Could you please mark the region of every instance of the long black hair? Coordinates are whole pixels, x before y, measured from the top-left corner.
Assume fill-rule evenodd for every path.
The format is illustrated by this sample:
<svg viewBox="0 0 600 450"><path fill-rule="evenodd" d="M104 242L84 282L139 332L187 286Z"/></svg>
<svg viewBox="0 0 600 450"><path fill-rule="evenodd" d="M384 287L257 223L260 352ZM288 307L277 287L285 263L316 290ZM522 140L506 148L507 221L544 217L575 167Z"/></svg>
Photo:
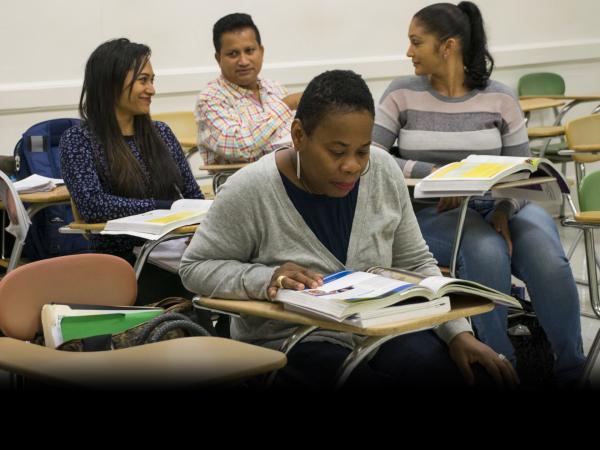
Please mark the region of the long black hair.
<svg viewBox="0 0 600 450"><path fill-rule="evenodd" d="M494 66L494 61L487 48L487 39L480 10L473 2L463 1L456 5L449 3L439 3L430 5L417 12L414 17L427 32L435 34L443 42L452 37L456 37L460 40L465 71L465 85L471 89L482 89L486 87Z"/></svg>
<svg viewBox="0 0 600 450"><path fill-rule="evenodd" d="M120 38L103 43L93 52L86 63L84 80L79 105L79 112L85 123L98 141L105 154L108 170L106 174L101 170L103 166L100 161L96 161L96 166L107 179L114 193L121 196L133 198L145 198L174 199L178 197L178 190L183 190L183 179L170 153L147 114L134 116L134 139L146 166L149 177L145 176L139 162L133 154L121 132L115 111L124 88L131 96L133 85L143 68L149 60L152 51L146 45L134 43L125 38ZM133 72L132 82L124 87L124 83L129 71Z"/></svg>

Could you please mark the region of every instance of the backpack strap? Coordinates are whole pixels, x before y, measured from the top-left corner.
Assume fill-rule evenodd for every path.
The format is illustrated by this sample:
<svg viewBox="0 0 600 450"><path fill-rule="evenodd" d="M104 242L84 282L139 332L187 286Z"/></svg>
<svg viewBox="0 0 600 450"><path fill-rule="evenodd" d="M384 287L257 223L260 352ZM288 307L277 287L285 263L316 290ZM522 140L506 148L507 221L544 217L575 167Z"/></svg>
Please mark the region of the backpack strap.
<svg viewBox="0 0 600 450"><path fill-rule="evenodd" d="M81 339L82 345L82 352L89 352L110 350L113 348L112 341L112 334L106 334L104 335L93 336Z"/></svg>
<svg viewBox="0 0 600 450"><path fill-rule="evenodd" d="M177 328L183 328L192 335L203 336L212 336L209 332L201 326L192 321L191 319L183 314L173 312L170 312L159 315L148 322L143 331L138 337L136 345L140 345L151 342L155 342L161 339L167 332ZM164 328L159 328L160 325L166 323L164 322L174 323Z"/></svg>

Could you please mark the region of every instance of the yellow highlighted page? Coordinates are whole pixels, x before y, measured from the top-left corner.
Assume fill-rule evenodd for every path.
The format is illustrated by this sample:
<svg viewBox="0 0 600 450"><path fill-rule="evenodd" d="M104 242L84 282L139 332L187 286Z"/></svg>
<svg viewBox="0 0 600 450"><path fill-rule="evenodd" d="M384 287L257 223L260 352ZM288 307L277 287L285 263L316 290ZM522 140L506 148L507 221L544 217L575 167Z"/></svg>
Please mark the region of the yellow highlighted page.
<svg viewBox="0 0 600 450"><path fill-rule="evenodd" d="M431 179L491 179L500 173L514 165L515 164L487 163L475 163L458 162L450 165L437 171L431 175Z"/></svg>
<svg viewBox="0 0 600 450"><path fill-rule="evenodd" d="M182 211L175 213L159 218L147 220L148 223L166 224L191 217L192 217L198 214L198 211Z"/></svg>

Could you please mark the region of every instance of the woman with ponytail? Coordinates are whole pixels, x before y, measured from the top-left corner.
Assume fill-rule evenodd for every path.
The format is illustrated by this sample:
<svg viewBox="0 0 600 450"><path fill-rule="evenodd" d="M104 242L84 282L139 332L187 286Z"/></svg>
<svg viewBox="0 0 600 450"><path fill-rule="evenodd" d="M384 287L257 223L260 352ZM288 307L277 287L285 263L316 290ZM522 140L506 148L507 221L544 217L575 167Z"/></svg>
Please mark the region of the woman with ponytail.
<svg viewBox="0 0 600 450"><path fill-rule="evenodd" d="M515 156L529 156L528 139L523 115L514 92L506 86L490 79L494 63L488 50L483 21L479 8L471 2L464 1L458 4L439 3L428 6L416 13L410 24L407 56L412 59L416 76L401 77L392 82L384 94L377 108L373 139L375 145L390 150L396 141L399 149L396 160L406 178L423 178L442 165L465 158L471 154ZM532 203L503 199L477 198L469 204L457 267L457 275L510 294L512 273L526 284L539 321L550 341L555 357L554 372L558 384L569 384L579 376L584 360L582 345L578 293L569 263L564 253L554 221L543 209ZM416 204L418 222L430 250L441 265L449 265L461 198L442 198L437 205ZM507 313L505 307L496 307L495 311L472 318L479 338L516 365L515 351L507 335Z"/></svg>
<svg viewBox="0 0 600 450"><path fill-rule="evenodd" d="M60 139L60 152L62 173L71 196L81 216L86 222L95 223L162 208L167 210L177 198L203 198L179 144L169 127L161 122L152 122L150 115L150 104L155 93L154 74L150 60L151 52L149 47L121 38L102 43L87 60L79 108L83 123L66 131ZM177 275L147 264L141 274L137 304L145 304L169 296L192 297L185 289ZM133 247L142 243L141 239L129 237L91 235L93 251L118 255L134 263Z"/></svg>

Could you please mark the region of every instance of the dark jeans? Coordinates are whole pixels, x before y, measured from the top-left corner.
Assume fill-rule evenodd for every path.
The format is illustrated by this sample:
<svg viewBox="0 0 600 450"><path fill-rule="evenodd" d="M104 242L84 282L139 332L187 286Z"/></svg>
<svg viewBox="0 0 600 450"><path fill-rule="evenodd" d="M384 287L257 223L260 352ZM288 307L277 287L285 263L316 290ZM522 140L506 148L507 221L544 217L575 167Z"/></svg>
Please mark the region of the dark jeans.
<svg viewBox="0 0 600 450"><path fill-rule="evenodd" d="M398 388L402 389L421 388L466 388L462 375L450 357L446 344L437 337L434 332L429 330L399 336L382 345L373 357L364 361L356 368L347 381L344 388ZM347 348L328 342L308 342L297 345L288 355L288 365L278 374L274 387L281 388L333 388L340 366L351 351ZM492 380L481 365L473 365L477 387L486 388L494 388Z"/></svg>

